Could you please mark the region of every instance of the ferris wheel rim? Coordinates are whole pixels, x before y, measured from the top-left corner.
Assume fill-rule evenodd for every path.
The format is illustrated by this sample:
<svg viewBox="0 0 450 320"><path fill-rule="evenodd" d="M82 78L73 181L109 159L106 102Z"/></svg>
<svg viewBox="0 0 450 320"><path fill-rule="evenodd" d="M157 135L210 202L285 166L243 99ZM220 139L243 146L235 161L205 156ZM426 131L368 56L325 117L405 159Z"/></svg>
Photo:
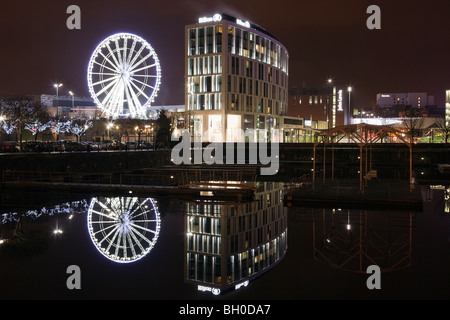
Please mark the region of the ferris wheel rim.
<svg viewBox="0 0 450 320"><path fill-rule="evenodd" d="M119 263L131 263L142 259L153 249L158 239L161 225L160 214L155 202L152 198L125 197L92 197L89 207L87 219L89 235L98 252L111 261ZM121 203L125 203L124 199L131 199L127 203L132 205L133 211L129 210L126 215L118 215L114 216L111 212L108 216L102 211L95 211L94 208L97 203L105 210L110 209L115 214L115 208L112 206L117 204L118 199L120 199ZM110 218L106 222L106 226L94 217L93 213L104 218ZM151 212L153 219L143 219L142 216ZM142 209L145 203L149 203L149 210L137 212ZM151 238L145 236L147 232L152 234ZM139 220L129 219L132 215ZM121 249L123 255L118 255ZM108 245L105 249L103 242ZM124 246L127 244L133 244L128 247ZM105 204L98 199L105 200ZM132 255L126 253L131 251ZM104 237L97 237L102 234ZM134 207L135 203L139 206ZM148 225L151 224L153 228ZM110 236L114 238L107 238Z"/></svg>
<svg viewBox="0 0 450 320"><path fill-rule="evenodd" d="M126 116L146 118L146 108L153 102L158 93L161 82L161 68L159 60L155 50L149 42L136 34L124 32L121 32L110 35L99 43L93 52L88 63L87 78L89 91L96 105L108 116L116 117ZM130 111L127 113L123 113L124 104L125 100ZM101 84L102 90L94 89L94 86ZM105 92L108 94L101 101L100 96ZM119 47L119 41L123 38L123 47ZM128 47L127 39L131 39L131 48ZM151 75L147 72L149 68L154 68ZM143 50L147 53L144 57L140 57ZM94 83L94 75L100 79ZM104 57L99 61L95 60L100 56ZM151 78L155 79L150 83L146 82ZM101 50L106 48L106 56ZM114 48L111 49L110 43L114 43ZM145 99L139 99L142 95ZM102 85L108 82L107 86ZM99 68L98 72L95 68ZM137 72L145 72L142 74Z"/></svg>

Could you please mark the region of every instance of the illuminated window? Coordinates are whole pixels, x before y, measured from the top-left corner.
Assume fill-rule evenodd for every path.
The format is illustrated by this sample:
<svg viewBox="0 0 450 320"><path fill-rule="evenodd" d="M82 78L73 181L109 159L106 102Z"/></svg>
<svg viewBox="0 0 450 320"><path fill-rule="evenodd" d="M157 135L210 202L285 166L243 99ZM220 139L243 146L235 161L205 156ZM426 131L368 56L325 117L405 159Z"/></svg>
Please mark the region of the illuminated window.
<svg viewBox="0 0 450 320"><path fill-rule="evenodd" d="M215 29L215 52L217 53L221 53L222 51L222 35L223 31L222 26L216 26Z"/></svg>

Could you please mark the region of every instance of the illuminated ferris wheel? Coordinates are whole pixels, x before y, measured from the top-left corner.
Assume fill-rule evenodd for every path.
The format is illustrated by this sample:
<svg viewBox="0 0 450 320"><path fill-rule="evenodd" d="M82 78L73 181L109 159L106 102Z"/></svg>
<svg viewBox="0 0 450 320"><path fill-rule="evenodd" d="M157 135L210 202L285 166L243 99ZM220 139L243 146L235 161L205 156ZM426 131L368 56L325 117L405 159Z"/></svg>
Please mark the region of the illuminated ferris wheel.
<svg viewBox="0 0 450 320"><path fill-rule="evenodd" d="M112 261L122 263L127 263L134 262L144 257L151 251L155 244L159 235L160 229L160 215L156 205L151 198L125 197L115 197L111 198L93 198L88 209L88 227L90 236L94 244L100 253Z"/></svg>
<svg viewBox="0 0 450 320"><path fill-rule="evenodd" d="M88 85L90 93L95 102L102 110L105 116L116 118L121 117L146 118L146 108L155 100L161 81L161 69L157 54L149 43L140 37L129 33L118 33L106 38L97 46L90 59L88 66Z"/></svg>

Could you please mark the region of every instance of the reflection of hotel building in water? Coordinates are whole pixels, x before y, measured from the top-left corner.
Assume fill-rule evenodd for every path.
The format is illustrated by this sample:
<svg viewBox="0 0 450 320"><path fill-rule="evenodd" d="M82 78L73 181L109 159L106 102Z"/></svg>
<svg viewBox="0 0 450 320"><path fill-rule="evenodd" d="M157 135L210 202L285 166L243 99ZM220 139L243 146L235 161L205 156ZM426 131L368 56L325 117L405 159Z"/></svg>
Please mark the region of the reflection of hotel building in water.
<svg viewBox="0 0 450 320"><path fill-rule="evenodd" d="M282 187L281 183L262 182L260 188L256 193L256 201L243 204L222 204L218 202L186 203L185 227L186 233L185 247L186 251L185 264L185 276L187 282L197 285L199 290L218 292L234 288L236 289L267 271L283 258L287 248L287 212L282 202Z"/></svg>
<svg viewBox="0 0 450 320"><path fill-rule="evenodd" d="M191 134L197 139L204 136L203 141L238 141L243 141L242 132L253 132L256 139L258 130L272 132L282 129L281 117L287 113L288 85L288 51L279 41L259 26L225 15L215 15L211 18L200 18L198 23L186 26L185 31L186 42L185 46L186 54L185 75L186 83L185 100L187 117L189 117Z"/></svg>

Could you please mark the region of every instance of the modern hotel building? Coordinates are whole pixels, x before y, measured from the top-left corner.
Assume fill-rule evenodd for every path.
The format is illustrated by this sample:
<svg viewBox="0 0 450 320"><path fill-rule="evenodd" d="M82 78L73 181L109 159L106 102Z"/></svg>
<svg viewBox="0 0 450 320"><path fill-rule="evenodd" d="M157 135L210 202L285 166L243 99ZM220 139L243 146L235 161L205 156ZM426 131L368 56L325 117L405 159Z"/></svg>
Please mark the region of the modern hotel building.
<svg viewBox="0 0 450 320"><path fill-rule="evenodd" d="M223 14L217 14L213 16L200 18L197 23L185 26L185 94L186 116L188 120L191 137L197 141L214 142L233 142L265 140L281 141L279 136L283 123L282 117L287 115L288 91L288 51L277 39L262 28L252 23Z"/></svg>

